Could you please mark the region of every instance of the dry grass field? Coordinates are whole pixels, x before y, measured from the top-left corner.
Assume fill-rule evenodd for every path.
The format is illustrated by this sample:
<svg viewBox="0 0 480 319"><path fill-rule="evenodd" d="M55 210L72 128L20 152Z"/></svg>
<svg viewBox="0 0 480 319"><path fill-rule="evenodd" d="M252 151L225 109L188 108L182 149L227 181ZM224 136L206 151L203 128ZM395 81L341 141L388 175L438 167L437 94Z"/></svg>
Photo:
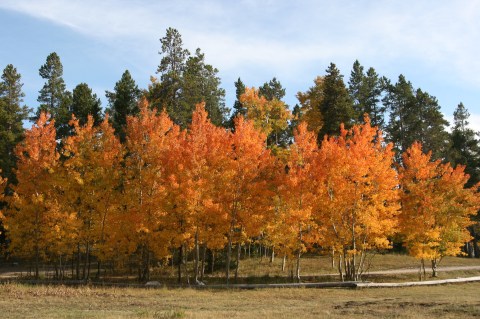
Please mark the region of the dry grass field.
<svg viewBox="0 0 480 319"><path fill-rule="evenodd" d="M0 318L293 318L373 318L465 318L480 317L480 283L456 284L447 285L397 288L340 289L316 289L298 288L246 290L223 290L183 288L159 288L155 289L81 286L77 287L37 285L33 286L15 283L0 284ZM418 279L417 274L418 261L405 255L386 254L376 256L369 270L373 272L388 272L383 274L371 274L365 279L376 282L398 282ZM281 260L277 258L272 265L267 260L249 259L241 261L240 270L241 282L288 282L287 273L281 271ZM327 256L302 259L302 270L304 281L338 280ZM439 275L440 279L472 276L480 276L480 270L457 270L441 271L442 267L480 266L480 260L449 257L441 262ZM223 282L223 273L219 272L206 279L207 283ZM168 274L168 269L163 269L163 275Z"/></svg>
<svg viewBox="0 0 480 319"><path fill-rule="evenodd" d="M414 280L418 280L419 261L412 257L402 254L387 253L374 255L364 275L363 280L380 282ZM240 261L238 283L280 283L291 282L290 271L295 267L294 263L287 263L285 271L281 270L282 258L275 258L272 264L268 258L247 258ZM303 282L337 281L339 277L336 268L332 268L331 258L327 256L306 256L301 259L301 274ZM439 263L439 279L480 275L480 270L463 270L444 272L445 267L454 267L475 266L480 267L480 259L452 257L446 257ZM152 268L151 275L151 280L158 280L163 284L176 285L177 268L166 265L162 267ZM29 273L28 268L19 266L14 267L0 263L0 278L15 277L28 278ZM100 281L138 283L135 272L131 274L115 275L108 273L106 277L102 277ZM223 268L219 268L212 274L206 274L204 282L208 284L225 284L225 272ZM47 279L53 277L53 268L42 268L41 277ZM189 262L189 269L190 275L193 270L193 263ZM430 266L426 263L427 277ZM382 272L381 276L377 272ZM96 276L92 274L92 279Z"/></svg>
<svg viewBox="0 0 480 319"><path fill-rule="evenodd" d="M373 317L404 318L471 318L480 315L480 283L467 284L401 288L377 289L297 289L231 290L156 289L71 287L59 286L29 286L14 284L5 284L0 287L0 306L2 318L295 318L369 318Z"/></svg>

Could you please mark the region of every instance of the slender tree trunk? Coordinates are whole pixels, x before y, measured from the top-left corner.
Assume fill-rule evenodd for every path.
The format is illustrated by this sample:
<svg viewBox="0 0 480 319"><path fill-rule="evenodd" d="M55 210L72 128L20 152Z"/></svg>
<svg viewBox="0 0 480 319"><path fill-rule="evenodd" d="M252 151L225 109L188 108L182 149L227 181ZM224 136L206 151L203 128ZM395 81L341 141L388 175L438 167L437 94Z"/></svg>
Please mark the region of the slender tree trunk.
<svg viewBox="0 0 480 319"><path fill-rule="evenodd" d="M39 248L37 244L35 247L35 279L39 279Z"/></svg>
<svg viewBox="0 0 480 319"><path fill-rule="evenodd" d="M72 253L71 264L71 279L73 280L75 275L74 274L75 265L74 260L75 252Z"/></svg>
<svg viewBox="0 0 480 319"><path fill-rule="evenodd" d="M240 260L241 248L241 244L239 243L237 243L237 251L236 260L235 277L235 283L237 283L238 277L238 273Z"/></svg>
<svg viewBox="0 0 480 319"><path fill-rule="evenodd" d="M297 254L296 269L296 271L295 278L298 283L302 282L301 281L300 274L300 265L301 251L299 250Z"/></svg>
<svg viewBox="0 0 480 319"><path fill-rule="evenodd" d="M183 255L182 257L183 249L183 245L181 245L178 250L178 259L177 280L178 284L181 284L182 278L182 272L181 267L183 260Z"/></svg>
<svg viewBox="0 0 480 319"><path fill-rule="evenodd" d="M97 260L97 272L95 278L98 279L100 278L101 270L101 261L99 260Z"/></svg>
<svg viewBox="0 0 480 319"><path fill-rule="evenodd" d="M331 255L332 269L336 268L335 267L335 251L332 247L331 254Z"/></svg>
<svg viewBox="0 0 480 319"><path fill-rule="evenodd" d="M150 279L150 253L149 246L147 245L145 250L145 254L146 258L144 268L144 276L146 281L149 281Z"/></svg>
<svg viewBox="0 0 480 319"><path fill-rule="evenodd" d="M87 242L86 255L87 273L85 280L86 279L88 280L90 277L91 262L90 253L90 244L91 243Z"/></svg>
<svg viewBox="0 0 480 319"><path fill-rule="evenodd" d="M80 266L81 256L80 243L77 243L77 252L76 269L76 279L79 280L80 280Z"/></svg>
<svg viewBox="0 0 480 319"><path fill-rule="evenodd" d="M232 231L231 229L228 238L227 254L226 267L226 281L227 285L229 284L230 274L230 267L232 248Z"/></svg>
<svg viewBox="0 0 480 319"><path fill-rule="evenodd" d="M298 246L297 258L296 273L296 279L299 284L301 280L300 275L300 262L301 254L302 236L302 229L301 225L299 225L298 242Z"/></svg>
<svg viewBox="0 0 480 319"><path fill-rule="evenodd" d="M88 256L85 252L85 260L83 264L82 271L82 278L81 278L82 280L86 279L86 267L88 260ZM88 250L88 243L86 247L86 253Z"/></svg>
<svg viewBox="0 0 480 319"><path fill-rule="evenodd" d="M213 274L215 269L214 264L215 266L215 252L213 249L211 252L211 258L212 256L211 263L211 268L210 273Z"/></svg>
<svg viewBox="0 0 480 319"><path fill-rule="evenodd" d="M187 265L188 263L188 252L186 246L183 247L185 253L184 254L184 260L183 262L184 270L187 282L187 285L190 286L190 278Z"/></svg>
<svg viewBox="0 0 480 319"><path fill-rule="evenodd" d="M480 258L480 249L478 244L478 240L475 234L475 237L473 237L472 246L473 244L473 254L475 258Z"/></svg>
<svg viewBox="0 0 480 319"><path fill-rule="evenodd" d="M203 282L205 270L206 251L207 250L206 245L205 243L202 247L202 256L201 271L201 275L200 280Z"/></svg>
<svg viewBox="0 0 480 319"><path fill-rule="evenodd" d="M285 271L286 259L286 254L284 254L282 261L282 267L281 265L282 269L282 273L283 272Z"/></svg>
<svg viewBox="0 0 480 319"><path fill-rule="evenodd" d="M438 274L437 269L437 259L435 258L431 260L432 273L432 277L437 277Z"/></svg>
<svg viewBox="0 0 480 319"><path fill-rule="evenodd" d="M272 247L270 257L270 263L271 265L274 261L275 257L275 251L274 247Z"/></svg>
<svg viewBox="0 0 480 319"><path fill-rule="evenodd" d="M198 238L198 228L197 231L195 233L195 244L194 242L195 248L194 247L195 251L194 272L194 284L197 284L198 282L199 268L200 263L199 262L200 258L200 254Z"/></svg>
<svg viewBox="0 0 480 319"><path fill-rule="evenodd" d="M425 263L424 259L421 259L420 265L419 278L420 281L424 280L426 277Z"/></svg>
<svg viewBox="0 0 480 319"><path fill-rule="evenodd" d="M62 256L60 253L59 260L59 279L62 280L63 280L63 267Z"/></svg>
<svg viewBox="0 0 480 319"><path fill-rule="evenodd" d="M343 262L342 258L342 254L340 252L338 255L338 269L340 277L340 279L343 283L344 279L344 270L342 268Z"/></svg>

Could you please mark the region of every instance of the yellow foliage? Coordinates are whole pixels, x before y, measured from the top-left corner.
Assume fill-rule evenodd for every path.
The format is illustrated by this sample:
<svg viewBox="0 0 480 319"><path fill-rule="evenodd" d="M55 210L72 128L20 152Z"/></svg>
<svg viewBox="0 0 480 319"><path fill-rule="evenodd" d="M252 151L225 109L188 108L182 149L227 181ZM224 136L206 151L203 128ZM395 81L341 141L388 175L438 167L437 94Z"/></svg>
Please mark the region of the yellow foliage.
<svg viewBox="0 0 480 319"><path fill-rule="evenodd" d="M480 206L480 198L477 191L478 185L468 189L463 188L469 178L464 172L464 167L459 165L454 170L449 163L443 164L439 161L431 161L431 153L426 154L422 152L422 147L420 143L414 143L403 155L403 166L400 170L401 178L401 186L403 191L401 196L402 210L400 217L400 230L405 238L404 243L412 256L420 259L437 260L445 256L459 254L464 243L471 239L467 228L471 223L470 216L476 214Z"/></svg>

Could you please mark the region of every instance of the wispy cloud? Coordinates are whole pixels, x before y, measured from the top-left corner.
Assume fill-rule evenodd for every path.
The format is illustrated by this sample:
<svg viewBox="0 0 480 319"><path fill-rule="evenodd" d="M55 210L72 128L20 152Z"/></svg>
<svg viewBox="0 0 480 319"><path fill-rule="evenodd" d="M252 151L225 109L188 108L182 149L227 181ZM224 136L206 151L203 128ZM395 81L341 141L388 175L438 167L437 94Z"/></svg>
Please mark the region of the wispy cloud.
<svg viewBox="0 0 480 319"><path fill-rule="evenodd" d="M357 58L369 65L399 75L399 64L409 64L433 74L435 78L457 86L459 82L472 89L480 89L480 8L480 1L355 1L327 1L305 0L292 2L287 0L265 1L242 0L238 1L206 0L165 1L89 0L1 0L0 8L12 10L57 24L108 44L122 55L155 64L159 57L151 53L159 50L158 40L169 26L179 29L187 47L193 50L199 46L206 53L207 61L217 67L223 72L240 74L242 69L260 70L293 78L308 75L302 82L308 83L332 61L349 66Z"/></svg>
<svg viewBox="0 0 480 319"><path fill-rule="evenodd" d="M479 40L480 24L478 2L466 1L445 2L429 1L417 2L413 1L372 3L368 1L351 2L343 1L332 3L328 1L300 1L294 4L289 1L114 1L71 0L67 2L60 0L5 0L0 3L0 7L20 12L71 28L85 35L110 40L126 37L143 39L160 38L167 26L176 26L190 43L197 43L209 51L227 67L238 64L255 62L283 68L287 64L294 65L328 56L362 55L383 59L413 57L429 64L447 62L454 64L461 76L466 76L473 69L480 71L480 64L473 58L480 53L475 40ZM477 82L477 75L470 80Z"/></svg>

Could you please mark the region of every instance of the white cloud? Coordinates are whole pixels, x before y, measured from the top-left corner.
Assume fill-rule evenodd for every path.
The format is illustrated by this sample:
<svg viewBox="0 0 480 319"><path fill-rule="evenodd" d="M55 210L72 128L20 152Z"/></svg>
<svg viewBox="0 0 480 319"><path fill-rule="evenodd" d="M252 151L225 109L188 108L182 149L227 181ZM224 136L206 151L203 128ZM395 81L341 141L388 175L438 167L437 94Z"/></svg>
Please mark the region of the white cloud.
<svg viewBox="0 0 480 319"><path fill-rule="evenodd" d="M460 84L473 90L480 88L480 2L474 1L336 1L303 0L294 2L286 0L252 1L193 0L179 1L77 0L1 0L0 8L12 10L67 27L86 36L102 41L118 51L117 56L124 56L143 64L146 59L151 66L158 62L158 56L154 53L160 49L158 39L163 36L167 27L176 27L183 36L185 46L192 50L199 46L206 54L207 62L220 69L222 73L240 74L243 69L257 70L290 78L292 82L298 77L309 86L314 76L324 71L330 60L350 67L355 58L384 72L397 74L405 72L399 65L410 65L412 73L421 69L428 81L441 81L455 86ZM415 86L424 87L421 83L414 82ZM348 77L347 68L342 71Z"/></svg>
<svg viewBox="0 0 480 319"><path fill-rule="evenodd" d="M365 56L380 60L387 59L391 61L400 58L410 57L432 65L447 63L454 66L459 76L467 78L480 87L480 78L471 75L473 69L480 72L480 62L475 62L479 53L478 38L480 29L478 3L469 1L443 2L417 2L413 1L373 3L363 1L357 2L301 1L293 5L288 1L242 1L238 2L216 1L140 1L44 0L3 0L0 6L69 27L85 35L113 41L119 38L157 39L163 35L166 27L171 26L178 28L189 45L200 46L209 53L225 67L232 67L236 64L255 63L280 68L295 68L296 64L322 59L322 57Z"/></svg>
<svg viewBox="0 0 480 319"><path fill-rule="evenodd" d="M469 127L475 131L476 132L480 133L480 113L474 113L470 115L469 122Z"/></svg>

